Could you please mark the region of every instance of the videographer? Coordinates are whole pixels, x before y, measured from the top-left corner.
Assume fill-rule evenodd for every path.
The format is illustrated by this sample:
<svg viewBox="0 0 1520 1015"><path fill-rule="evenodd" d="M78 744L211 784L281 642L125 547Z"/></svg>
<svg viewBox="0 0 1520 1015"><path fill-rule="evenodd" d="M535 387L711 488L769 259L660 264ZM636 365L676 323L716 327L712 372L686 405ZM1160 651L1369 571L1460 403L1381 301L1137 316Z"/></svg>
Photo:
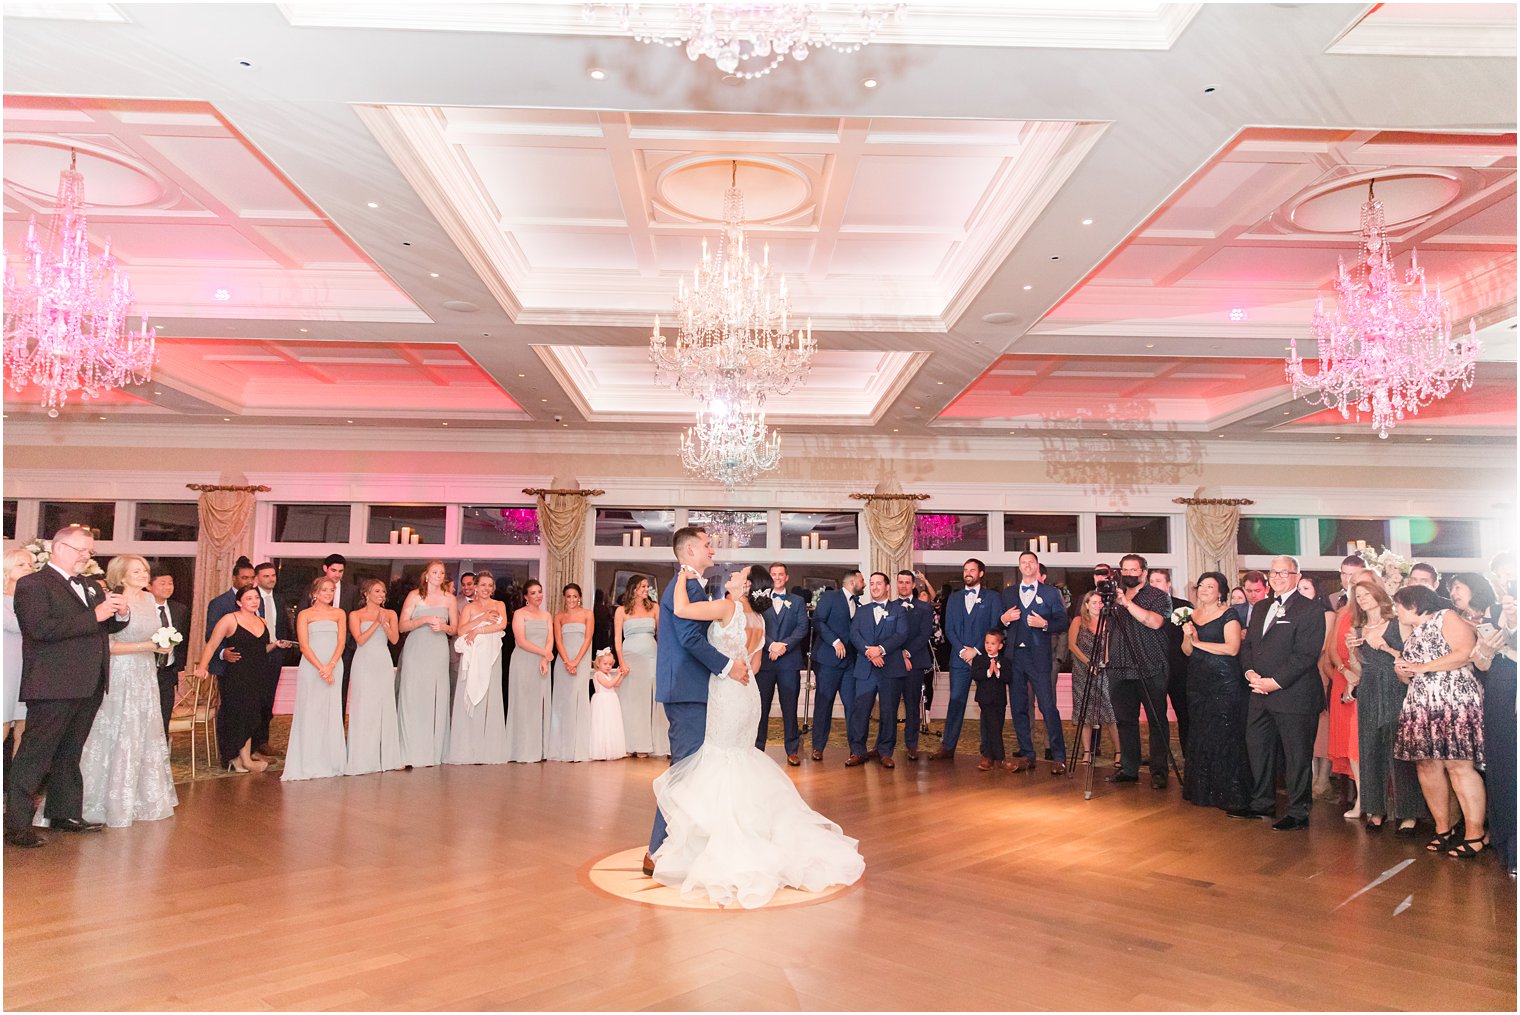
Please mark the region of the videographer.
<svg viewBox="0 0 1520 1015"><path fill-rule="evenodd" d="M1130 553L1121 558L1118 579L1105 599L1105 609L1110 613L1107 640L1107 673L1120 742L1120 768L1109 780L1116 783L1137 782L1139 761L1139 713L1143 705L1149 728L1151 784L1154 789L1165 789L1168 783L1169 727L1165 709L1168 677L1168 643L1164 628L1172 611L1171 596L1148 584L1148 569L1145 557Z"/></svg>

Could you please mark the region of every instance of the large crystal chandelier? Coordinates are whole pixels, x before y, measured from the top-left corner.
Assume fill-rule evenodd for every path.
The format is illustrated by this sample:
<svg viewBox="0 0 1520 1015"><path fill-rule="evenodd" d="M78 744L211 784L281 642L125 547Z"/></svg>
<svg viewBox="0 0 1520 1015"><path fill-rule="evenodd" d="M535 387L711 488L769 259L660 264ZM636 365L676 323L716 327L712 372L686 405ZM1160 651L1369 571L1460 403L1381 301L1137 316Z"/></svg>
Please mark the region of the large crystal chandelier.
<svg viewBox="0 0 1520 1015"><path fill-rule="evenodd" d="M1437 286L1432 293L1413 252L1401 285L1389 254L1383 205L1375 198L1370 180L1368 198L1361 210L1360 262L1350 271L1341 260L1336 287L1339 304L1333 313L1325 313L1323 297L1318 300L1312 323L1319 363L1318 372L1307 374L1293 339L1285 370L1296 397L1306 396L1309 402L1337 409L1345 420L1353 410L1371 414L1373 427L1384 440L1396 422L1450 393L1459 382L1465 390L1472 385L1481 344L1470 320L1468 335L1452 339L1449 305Z"/></svg>
<svg viewBox="0 0 1520 1015"><path fill-rule="evenodd" d="M55 418L71 394L90 399L108 389L147 382L155 359L156 329L150 329L144 316L137 331L129 330L127 318L134 300L127 274L119 272L108 241L99 256L92 256L86 222L83 177L77 170L75 153L71 151L69 168L61 173L57 198L45 245L39 241L35 215L29 223L23 251L28 279L21 283L8 263L4 275L4 365L9 384L18 391L31 384L41 388L48 415Z"/></svg>
<svg viewBox="0 0 1520 1015"><path fill-rule="evenodd" d="M724 235L714 252L703 239L701 259L692 272L690 289L682 276L675 301L677 332L673 347L668 346L657 315L650 343L650 357L655 366L656 382L669 384L703 402L761 406L769 393L785 394L806 378L816 346L809 321L794 331L785 277L773 293L767 244L758 263L753 262L743 223L743 194L737 187L737 161L731 162L731 184L723 197Z"/></svg>
<svg viewBox="0 0 1520 1015"><path fill-rule="evenodd" d="M747 547L753 535L755 526L765 516L751 512L729 511L710 511L708 512L694 512L691 516L692 524L701 526L709 532L720 547Z"/></svg>
<svg viewBox="0 0 1520 1015"><path fill-rule="evenodd" d="M682 46L693 63L703 56L712 59L722 73L745 79L764 77L788 57L798 62L806 59L812 49L826 48L843 53L854 53L870 43L885 21L902 19L905 3L735 3L635 4L588 3L582 9L589 20L604 6L613 9L621 29L639 41L673 48Z"/></svg>
<svg viewBox="0 0 1520 1015"><path fill-rule="evenodd" d="M689 472L724 484L729 489L750 481L763 472L774 469L780 462L780 435L766 426L763 412L742 408L734 409L718 403L706 412L699 412L695 424L684 432L681 438L681 453L683 464Z"/></svg>

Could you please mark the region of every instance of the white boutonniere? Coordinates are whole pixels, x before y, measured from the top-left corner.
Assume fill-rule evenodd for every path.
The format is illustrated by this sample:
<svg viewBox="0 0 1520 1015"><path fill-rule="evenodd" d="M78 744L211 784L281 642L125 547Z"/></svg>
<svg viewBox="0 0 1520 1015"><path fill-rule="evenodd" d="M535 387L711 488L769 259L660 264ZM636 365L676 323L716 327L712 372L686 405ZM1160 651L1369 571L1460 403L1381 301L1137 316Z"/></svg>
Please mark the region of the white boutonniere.
<svg viewBox="0 0 1520 1015"><path fill-rule="evenodd" d="M159 628L150 638L151 642L159 648L168 649L183 642L183 635L172 627L165 626Z"/></svg>
<svg viewBox="0 0 1520 1015"><path fill-rule="evenodd" d="M1038 605L1043 605L1043 599L1038 596L1035 596L1034 603Z"/></svg>
<svg viewBox="0 0 1520 1015"><path fill-rule="evenodd" d="M783 609L789 609L793 606L789 597L784 597L777 600Z"/></svg>
<svg viewBox="0 0 1520 1015"><path fill-rule="evenodd" d="M905 610L910 610L914 608L914 604L910 602L905 600L902 603L902 608Z"/></svg>

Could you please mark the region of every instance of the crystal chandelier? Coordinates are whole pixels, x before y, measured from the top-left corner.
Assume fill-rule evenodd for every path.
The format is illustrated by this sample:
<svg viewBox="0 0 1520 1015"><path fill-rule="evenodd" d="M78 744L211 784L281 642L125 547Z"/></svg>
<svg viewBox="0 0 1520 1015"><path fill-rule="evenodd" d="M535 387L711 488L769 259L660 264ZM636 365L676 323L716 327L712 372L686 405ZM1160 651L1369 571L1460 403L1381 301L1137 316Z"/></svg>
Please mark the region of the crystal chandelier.
<svg viewBox="0 0 1520 1015"><path fill-rule="evenodd" d="M954 546L960 543L962 538L962 528L959 517L953 514L918 514L915 519L914 542L917 549L937 549Z"/></svg>
<svg viewBox="0 0 1520 1015"><path fill-rule="evenodd" d="M898 3L777 3L583 4L584 17L591 20L602 6L612 8L620 28L638 41L673 48L683 46L690 61L709 57L723 73L748 80L765 76L786 59L805 60L812 49L826 48L842 53L854 53L870 43L887 19L902 20L905 4Z"/></svg>
<svg viewBox="0 0 1520 1015"><path fill-rule="evenodd" d="M1472 385L1481 344L1470 320L1468 335L1452 339L1449 305L1438 287L1431 293L1413 252L1401 285L1389 254L1382 202L1376 200L1370 180L1368 199L1361 209L1360 261L1351 272L1341 260L1337 281L1338 307L1327 315L1321 295L1311 322L1320 366L1315 374L1306 373L1294 339L1285 369L1296 397L1306 396L1310 403L1338 409L1344 420L1353 411L1371 414L1373 427L1384 440L1396 422L1450 393L1459 382L1465 390Z"/></svg>
<svg viewBox="0 0 1520 1015"><path fill-rule="evenodd" d="M498 517L491 520L492 527L501 534L511 539L537 542L540 534L536 508L500 508Z"/></svg>
<svg viewBox="0 0 1520 1015"><path fill-rule="evenodd" d="M683 464L691 474L721 482L729 489L753 479L761 473L774 469L780 462L780 435L766 426L763 412L750 409L731 409L718 402L708 412L699 412L695 424L687 429L681 437L681 453Z"/></svg>
<svg viewBox="0 0 1520 1015"><path fill-rule="evenodd" d="M731 184L723 199L724 236L714 253L703 239L701 259L693 271L689 290L684 275L679 283L675 306L678 327L674 347L668 347L657 315L649 343L657 383L669 384L703 402L720 401L728 405L762 405L768 393L785 394L806 378L816 346L809 321L793 333L785 277L780 277L777 292L771 293L768 245L764 246L759 264L752 260L743 225L743 195L737 187L737 160L731 162Z"/></svg>
<svg viewBox="0 0 1520 1015"><path fill-rule="evenodd" d="M56 417L71 393L92 399L108 389L147 382L155 359L156 329L149 329L145 316L135 332L126 323L134 299L127 274L119 272L108 241L99 257L91 255L86 217L83 180L71 149L69 169L63 171L45 246L38 238L35 216L30 220L23 250L28 276L23 284L8 263L4 275L4 364L10 386L19 391L29 384L41 387L49 417Z"/></svg>
<svg viewBox="0 0 1520 1015"><path fill-rule="evenodd" d="M727 511L692 513L691 520L692 524L702 526L712 535L720 547L747 547L753 535L755 526L764 516L749 512Z"/></svg>

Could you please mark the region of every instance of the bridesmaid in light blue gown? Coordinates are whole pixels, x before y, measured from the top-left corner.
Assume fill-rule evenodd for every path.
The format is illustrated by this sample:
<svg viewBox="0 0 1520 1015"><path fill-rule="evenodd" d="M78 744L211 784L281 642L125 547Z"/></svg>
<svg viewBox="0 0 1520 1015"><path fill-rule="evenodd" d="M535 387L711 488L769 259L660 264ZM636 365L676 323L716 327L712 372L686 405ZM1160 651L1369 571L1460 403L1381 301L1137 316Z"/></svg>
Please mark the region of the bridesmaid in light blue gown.
<svg viewBox="0 0 1520 1015"><path fill-rule="evenodd" d="M449 636L456 632L458 601L444 590L446 575L444 562L435 560L426 563L419 581L419 587L408 594L400 613L400 632L407 635L400 658L398 715L403 764L408 767L425 767L442 763L447 743L450 702L450 655Z"/></svg>
<svg viewBox="0 0 1520 1015"><path fill-rule="evenodd" d="M563 611L555 616L555 639L559 658L555 665L549 730L546 756L548 760L577 762L590 760L590 729L589 650L594 617L590 610L582 608L582 591L576 583L570 583L563 590Z"/></svg>
<svg viewBox="0 0 1520 1015"><path fill-rule="evenodd" d="M650 593L650 580L644 576L631 584L614 617L614 642L624 679L616 688L623 717L626 751L640 757L646 757L655 751L654 727L655 709L655 665L658 612Z"/></svg>
<svg viewBox="0 0 1520 1015"><path fill-rule="evenodd" d="M551 631L553 619L543 608L544 588L536 579L529 579L524 588L525 605L514 612L512 622L515 644L508 671L507 754L509 762L542 762L545 758L546 735L549 723L550 673L554 650Z"/></svg>
<svg viewBox="0 0 1520 1015"><path fill-rule="evenodd" d="M487 569L477 572L474 600L463 609L459 618L457 643L461 643L459 677L456 685L448 746L444 758L445 764L501 764L508 761L507 732L503 711L502 670L502 636L507 624L505 604L493 598L495 587L494 577Z"/></svg>
<svg viewBox="0 0 1520 1015"><path fill-rule="evenodd" d="M335 582L325 574L313 582L310 593L313 604L297 616L297 632L302 657L297 671L296 696L282 782L343 775L347 760L343 721L342 677L343 673L343 650L346 640L346 617L344 611L333 606Z"/></svg>
<svg viewBox="0 0 1520 1015"><path fill-rule="evenodd" d="M403 768L395 693L396 675L389 649L399 639L397 615L383 606L386 593L385 583L375 578L367 578L359 583L358 598L361 606L349 616L349 634L357 644L352 660L348 704L349 724L346 775L357 775Z"/></svg>

